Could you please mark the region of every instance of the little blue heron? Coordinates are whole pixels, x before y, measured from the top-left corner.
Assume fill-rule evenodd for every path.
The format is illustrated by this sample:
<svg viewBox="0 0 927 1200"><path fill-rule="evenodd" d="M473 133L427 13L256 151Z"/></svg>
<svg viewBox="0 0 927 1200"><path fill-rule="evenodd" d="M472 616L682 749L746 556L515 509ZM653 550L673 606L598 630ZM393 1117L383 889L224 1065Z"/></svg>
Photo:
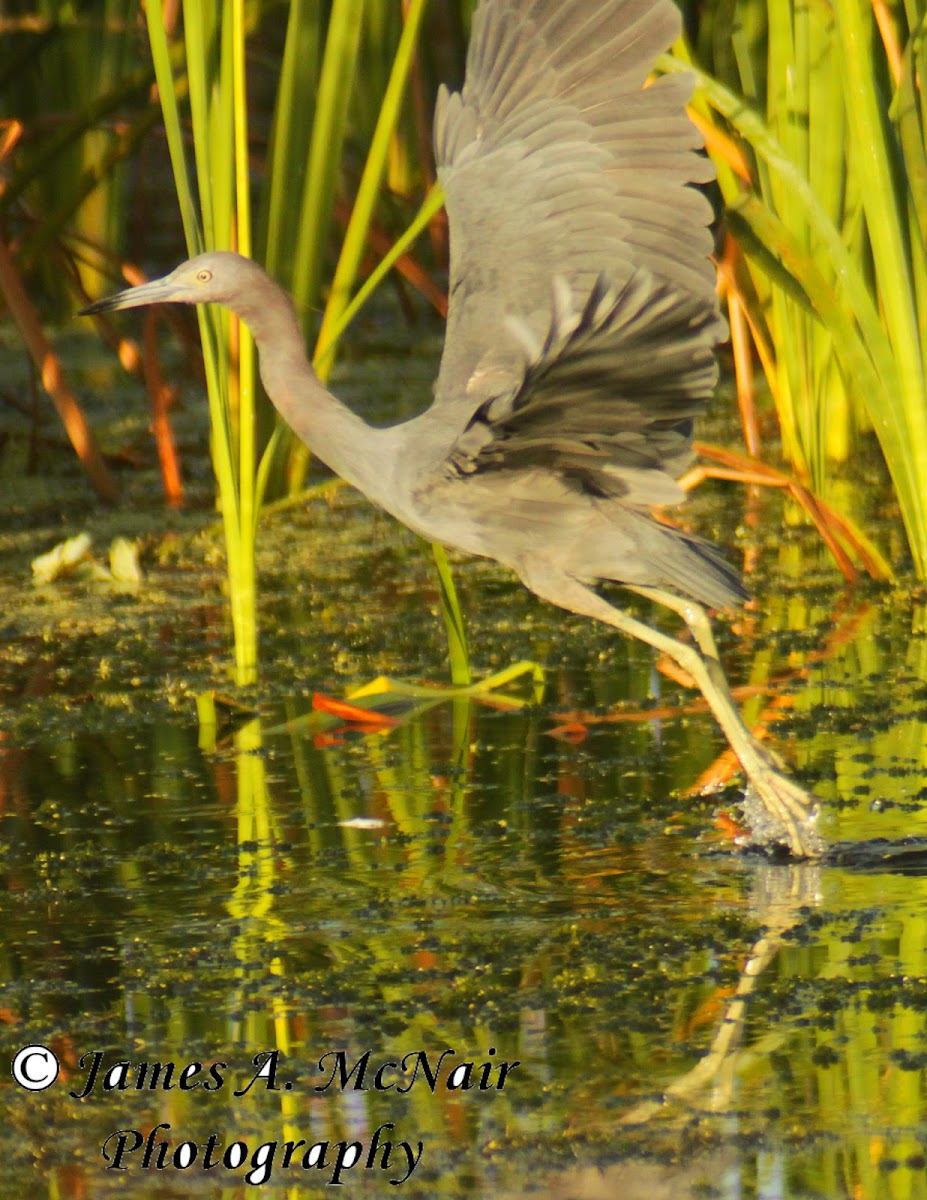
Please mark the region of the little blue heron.
<svg viewBox="0 0 927 1200"><path fill-rule="evenodd" d="M434 146L450 224L450 303L445 344L432 407L413 420L388 428L371 428L325 389L308 361L292 300L255 263L228 251L198 255L165 277L99 301L87 313L165 302L225 304L248 325L257 343L263 385L279 413L322 462L423 537L502 562L541 598L641 639L676 662L701 690L746 773L757 840L783 844L796 856L816 856L824 847L815 827L817 804L746 727L731 697L704 607L727 608L746 597L738 576L711 544L654 519L650 506L678 503L684 496L676 480L691 458L692 425L717 383L713 346L724 337L711 264L710 204L695 186L713 176L696 130L684 113L692 79L676 73L644 86L655 59L680 33L680 18L672 0L482 0L474 15L463 90L438 95ZM690 629L694 644L675 639L612 605L595 587L611 580L675 611Z"/></svg>

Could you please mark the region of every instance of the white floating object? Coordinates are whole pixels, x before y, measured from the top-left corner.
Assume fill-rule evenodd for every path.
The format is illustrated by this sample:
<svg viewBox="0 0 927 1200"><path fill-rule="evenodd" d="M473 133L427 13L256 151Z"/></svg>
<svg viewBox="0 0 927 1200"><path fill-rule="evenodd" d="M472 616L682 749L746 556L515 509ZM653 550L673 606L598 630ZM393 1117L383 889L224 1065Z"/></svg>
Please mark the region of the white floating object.
<svg viewBox="0 0 927 1200"><path fill-rule="evenodd" d="M89 556L91 539L88 534L82 533L58 544L51 550L32 561L33 582L37 584L45 584L69 573Z"/></svg>

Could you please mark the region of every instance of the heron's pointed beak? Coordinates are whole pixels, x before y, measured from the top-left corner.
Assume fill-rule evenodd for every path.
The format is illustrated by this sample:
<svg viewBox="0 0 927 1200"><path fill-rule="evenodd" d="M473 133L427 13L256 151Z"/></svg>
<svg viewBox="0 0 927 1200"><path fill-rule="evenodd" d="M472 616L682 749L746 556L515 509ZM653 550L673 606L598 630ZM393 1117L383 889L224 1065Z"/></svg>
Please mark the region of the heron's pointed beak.
<svg viewBox="0 0 927 1200"><path fill-rule="evenodd" d="M111 296L103 298L79 311L79 315L91 315L104 312L166 302L171 299L172 286L169 282L169 276L126 289Z"/></svg>

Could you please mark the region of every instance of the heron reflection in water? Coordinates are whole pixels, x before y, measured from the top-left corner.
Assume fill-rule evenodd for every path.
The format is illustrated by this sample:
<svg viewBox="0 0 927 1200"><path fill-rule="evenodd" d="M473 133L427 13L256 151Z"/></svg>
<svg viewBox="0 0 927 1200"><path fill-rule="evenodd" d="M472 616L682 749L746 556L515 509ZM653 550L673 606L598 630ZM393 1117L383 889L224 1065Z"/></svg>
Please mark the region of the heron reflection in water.
<svg viewBox="0 0 927 1200"><path fill-rule="evenodd" d="M712 178L697 132L684 113L692 80L674 73L644 86L655 59L680 33L680 18L672 0L483 0L474 16L463 90L439 95L435 118L435 152L450 225L450 302L445 343L431 408L414 419L390 428L371 428L326 390L310 365L292 300L255 263L230 252L204 253L165 277L100 301L88 313L166 302L225 304L245 322L256 340L264 389L281 415L320 460L421 536L507 565L537 596L642 640L677 663L699 687L744 769L754 811L763 813L757 836L805 857L821 853L816 802L743 724L722 670L705 607L726 609L746 598L739 578L713 545L654 519L650 508L683 500L677 479L690 461L693 418L700 414L718 379L713 348L724 335L711 267L710 204L695 186ZM675 611L690 629L692 641L679 641L618 608L596 590L599 582L615 582Z"/></svg>

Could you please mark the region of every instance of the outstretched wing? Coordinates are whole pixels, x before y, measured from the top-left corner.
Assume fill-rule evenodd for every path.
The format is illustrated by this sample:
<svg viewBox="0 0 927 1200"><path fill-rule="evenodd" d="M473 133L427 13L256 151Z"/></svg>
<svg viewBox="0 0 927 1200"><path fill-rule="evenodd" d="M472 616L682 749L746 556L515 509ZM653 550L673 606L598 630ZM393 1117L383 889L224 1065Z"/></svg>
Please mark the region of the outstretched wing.
<svg viewBox="0 0 927 1200"><path fill-rule="evenodd" d="M706 314L715 314L708 203L689 183L711 178L710 164L695 153L701 139L683 111L692 86L686 76L666 76L643 88L654 59L678 36L681 20L672 0L483 0L474 17L463 92L440 94L435 121L436 156L449 214L451 248L450 305L446 342L436 389L436 405L472 409L516 384L525 357L510 323L514 317L541 342L552 327L553 280L563 279L580 307L602 276L619 292L634 278L651 278L654 289L669 288ZM718 335L704 323L706 340Z"/></svg>
<svg viewBox="0 0 927 1200"><path fill-rule="evenodd" d="M451 449L444 470L459 475L541 467L553 470L588 494L619 499L634 506L675 503L684 497L675 480L691 459L692 422L716 384L717 370L711 347L717 316L695 297L680 295L641 270L619 291L608 289L604 280L597 282L581 312L573 313L568 289L558 287L551 325L544 342L526 346L517 384L509 391L489 398L477 407ZM514 335L530 340L530 334L511 322Z"/></svg>

